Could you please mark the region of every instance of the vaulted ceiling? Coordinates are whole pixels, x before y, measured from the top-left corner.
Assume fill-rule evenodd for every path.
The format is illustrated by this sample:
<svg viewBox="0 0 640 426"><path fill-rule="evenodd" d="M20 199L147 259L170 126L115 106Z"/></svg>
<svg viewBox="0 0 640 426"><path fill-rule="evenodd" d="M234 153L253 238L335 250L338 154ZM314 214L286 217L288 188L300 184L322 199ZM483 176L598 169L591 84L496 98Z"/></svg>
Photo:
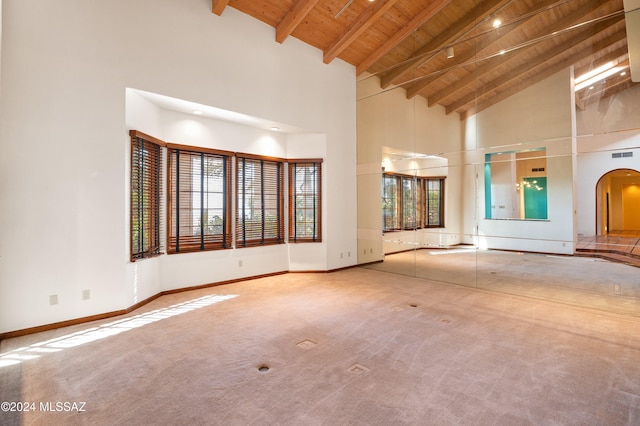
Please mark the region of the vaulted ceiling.
<svg viewBox="0 0 640 426"><path fill-rule="evenodd" d="M294 37L323 51L324 62L328 63L339 58L355 66L359 78L379 77L382 89L403 87L408 99L418 96L426 98L430 106L442 105L448 114L456 112L464 119L572 65L577 77L612 60L619 67L616 73L577 92L576 103L579 108L633 86L628 69L629 59L623 0L278 0L212 0L212 12L221 15L229 6L258 19L275 28L275 40L281 44L289 37Z"/></svg>

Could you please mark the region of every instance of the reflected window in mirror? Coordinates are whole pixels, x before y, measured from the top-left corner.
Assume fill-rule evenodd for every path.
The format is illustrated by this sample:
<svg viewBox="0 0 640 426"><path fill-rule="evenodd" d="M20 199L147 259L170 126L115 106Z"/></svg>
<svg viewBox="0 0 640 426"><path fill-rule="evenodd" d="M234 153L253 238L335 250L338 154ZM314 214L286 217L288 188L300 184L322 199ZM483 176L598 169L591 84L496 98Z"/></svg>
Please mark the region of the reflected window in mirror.
<svg viewBox="0 0 640 426"><path fill-rule="evenodd" d="M392 173L383 173L382 180L382 221L383 231L408 230L425 228L444 227L444 177L421 177Z"/></svg>

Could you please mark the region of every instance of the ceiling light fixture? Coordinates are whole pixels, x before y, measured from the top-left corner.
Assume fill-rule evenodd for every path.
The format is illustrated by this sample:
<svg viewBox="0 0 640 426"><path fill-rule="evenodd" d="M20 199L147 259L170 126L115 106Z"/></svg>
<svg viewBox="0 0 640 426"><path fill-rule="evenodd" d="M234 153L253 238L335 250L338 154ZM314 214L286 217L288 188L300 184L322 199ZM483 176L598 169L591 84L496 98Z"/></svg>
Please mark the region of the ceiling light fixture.
<svg viewBox="0 0 640 426"><path fill-rule="evenodd" d="M449 59L453 58L455 55L453 46L449 46L448 48L447 46L445 53L446 51L446 57Z"/></svg>

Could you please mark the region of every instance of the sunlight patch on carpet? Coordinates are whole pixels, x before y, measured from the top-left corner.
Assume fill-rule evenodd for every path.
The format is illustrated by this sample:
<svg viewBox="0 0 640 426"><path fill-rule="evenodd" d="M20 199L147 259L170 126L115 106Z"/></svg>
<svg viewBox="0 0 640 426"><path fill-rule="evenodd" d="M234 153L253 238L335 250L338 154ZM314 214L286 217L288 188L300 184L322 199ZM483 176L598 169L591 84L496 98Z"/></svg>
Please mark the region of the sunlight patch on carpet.
<svg viewBox="0 0 640 426"><path fill-rule="evenodd" d="M0 367L18 364L23 361L38 358L44 354L61 351L95 341L168 318L189 312L227 300L237 297L237 295L209 295L196 299L120 320L52 339L16 349L0 355Z"/></svg>

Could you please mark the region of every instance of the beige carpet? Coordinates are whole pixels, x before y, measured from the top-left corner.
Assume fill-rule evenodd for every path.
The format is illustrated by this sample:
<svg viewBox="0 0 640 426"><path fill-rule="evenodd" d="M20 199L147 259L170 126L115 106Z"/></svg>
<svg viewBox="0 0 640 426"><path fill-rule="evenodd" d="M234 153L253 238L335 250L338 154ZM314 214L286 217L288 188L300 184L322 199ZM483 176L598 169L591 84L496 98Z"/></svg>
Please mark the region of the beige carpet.
<svg viewBox="0 0 640 426"><path fill-rule="evenodd" d="M22 401L36 404L34 412L0 412L1 425L169 425L395 425L456 424L543 425L558 424L597 425L640 424L640 318L435 282L360 268L325 274L288 274L163 297L127 316L3 341L0 346L0 401ZM55 412L57 407L85 411Z"/></svg>
<svg viewBox="0 0 640 426"><path fill-rule="evenodd" d="M472 248L440 249L410 251L386 255L383 263L376 263L366 266L371 269L418 277L475 288L560 302L573 305L640 317L640 268L629 265L593 258L491 250L476 250Z"/></svg>

